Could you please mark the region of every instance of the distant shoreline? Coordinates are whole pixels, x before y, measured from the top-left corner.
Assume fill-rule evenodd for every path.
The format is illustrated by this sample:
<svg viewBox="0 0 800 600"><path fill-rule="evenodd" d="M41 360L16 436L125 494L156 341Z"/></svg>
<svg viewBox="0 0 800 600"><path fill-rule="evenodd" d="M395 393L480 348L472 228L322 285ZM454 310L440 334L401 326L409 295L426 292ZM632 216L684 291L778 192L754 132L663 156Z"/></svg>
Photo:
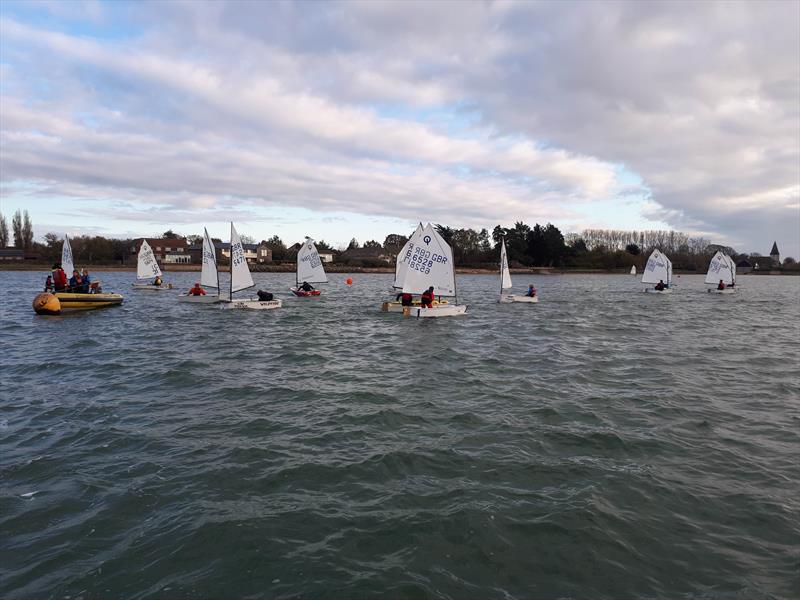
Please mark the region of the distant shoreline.
<svg viewBox="0 0 800 600"><path fill-rule="evenodd" d="M546 275L577 274L595 274L618 275L629 274L628 269L595 269L531 267L529 268L511 268L510 273L515 274ZM329 264L324 266L327 273L361 273L394 274L394 267L360 267L343 265ZM0 271L36 271L49 272L51 265L44 263L0 263ZM250 265L251 272L258 273L295 273L295 267L293 263L270 265ZM100 264L96 265L84 265L91 271L105 271L136 272L135 266L107 265ZM200 272L202 265L196 264L188 265L162 265L162 272ZM456 267L456 274L465 274L498 275L499 268L460 268ZM800 270L787 271L783 270L767 271L763 270L740 273L737 276L754 275L800 275ZM675 271L675 275L704 275L704 273L692 271ZM228 267L220 265L219 272L229 272Z"/></svg>

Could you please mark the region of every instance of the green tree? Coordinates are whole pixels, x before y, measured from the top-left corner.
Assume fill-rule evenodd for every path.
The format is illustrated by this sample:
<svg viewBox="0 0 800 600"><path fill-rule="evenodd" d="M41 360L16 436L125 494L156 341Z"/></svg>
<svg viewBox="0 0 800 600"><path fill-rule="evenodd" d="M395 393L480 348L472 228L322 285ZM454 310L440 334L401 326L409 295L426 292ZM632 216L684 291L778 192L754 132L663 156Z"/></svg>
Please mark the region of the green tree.
<svg viewBox="0 0 800 600"><path fill-rule="evenodd" d="M19 249L24 248L23 242L22 225L22 215L20 210L17 210L14 214L12 218L12 229L14 241L14 246Z"/></svg>
<svg viewBox="0 0 800 600"><path fill-rule="evenodd" d="M400 251L407 242L409 238L406 236L399 234L390 234L386 236L384 241L383 246L386 250L395 254L399 253Z"/></svg>
<svg viewBox="0 0 800 600"><path fill-rule="evenodd" d="M370 240L366 242L365 242L363 247L366 248L382 248L382 245L378 242L374 240Z"/></svg>
<svg viewBox="0 0 800 600"><path fill-rule="evenodd" d="M287 255L287 249L285 245L279 236L275 235L266 240L266 244L272 251L273 261L280 261L285 259Z"/></svg>
<svg viewBox="0 0 800 600"><path fill-rule="evenodd" d="M8 246L9 237L9 233L7 221L4 215L0 214L0 249Z"/></svg>
<svg viewBox="0 0 800 600"><path fill-rule="evenodd" d="M352 238L347 247L348 250L354 249L358 249L360 247L358 242L356 238Z"/></svg>
<svg viewBox="0 0 800 600"><path fill-rule="evenodd" d="M181 235L177 234L170 229L166 230L161 236L161 238L166 239L178 239Z"/></svg>

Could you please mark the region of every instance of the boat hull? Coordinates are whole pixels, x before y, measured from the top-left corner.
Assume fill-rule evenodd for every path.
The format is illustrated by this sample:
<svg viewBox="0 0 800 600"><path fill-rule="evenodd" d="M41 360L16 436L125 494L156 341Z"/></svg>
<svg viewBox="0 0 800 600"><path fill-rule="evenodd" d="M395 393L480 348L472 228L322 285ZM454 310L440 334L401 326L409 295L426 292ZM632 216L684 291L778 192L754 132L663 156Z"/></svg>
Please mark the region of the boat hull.
<svg viewBox="0 0 800 600"><path fill-rule="evenodd" d="M238 309L263 310L277 309L282 307L282 301L280 300L261 301L257 299L246 299L236 300L236 299L232 301L222 300L219 307L225 310Z"/></svg>
<svg viewBox="0 0 800 600"><path fill-rule="evenodd" d="M170 283L165 283L160 286L156 286L152 284L133 283L132 285L133 289L140 291L165 291L173 289L172 284Z"/></svg>
<svg viewBox="0 0 800 600"><path fill-rule="evenodd" d="M56 315L68 312L91 310L122 304L124 299L122 295L110 293L87 294L81 293L68 293L60 292L53 294L45 292L37 295L33 302L33 309L37 314L46 315Z"/></svg>
<svg viewBox="0 0 800 600"><path fill-rule="evenodd" d="M434 305L430 308L412 307L404 307L403 314L404 317L422 318L432 318L458 316L466 313L467 305L445 305Z"/></svg>
<svg viewBox="0 0 800 600"><path fill-rule="evenodd" d="M321 295L321 290L316 290L306 291L296 288L289 287L290 291L296 296L301 297L312 297Z"/></svg>
<svg viewBox="0 0 800 600"><path fill-rule="evenodd" d="M212 304L222 302L222 301L218 295L198 295L180 294L177 301L185 303L208 304Z"/></svg>
<svg viewBox="0 0 800 600"><path fill-rule="evenodd" d="M403 313L405 308L409 308L413 309L422 307L420 301L414 301L410 307L404 307L399 301L393 301L391 302L384 302L381 306L381 311L384 312ZM446 299L441 301L434 301L431 306L449 306L449 303Z"/></svg>
<svg viewBox="0 0 800 600"><path fill-rule="evenodd" d="M657 290L653 288L648 288L644 289L645 294L646 293L657 294L670 294L674 291L670 288L669 288L662 290Z"/></svg>
<svg viewBox="0 0 800 600"><path fill-rule="evenodd" d="M505 303L538 303L538 296L529 297L529 296L507 295L503 295L498 302Z"/></svg>
<svg viewBox="0 0 800 600"><path fill-rule="evenodd" d="M716 289L707 289L708 293L717 294L733 294L737 291L736 290L735 288L726 288L722 290Z"/></svg>

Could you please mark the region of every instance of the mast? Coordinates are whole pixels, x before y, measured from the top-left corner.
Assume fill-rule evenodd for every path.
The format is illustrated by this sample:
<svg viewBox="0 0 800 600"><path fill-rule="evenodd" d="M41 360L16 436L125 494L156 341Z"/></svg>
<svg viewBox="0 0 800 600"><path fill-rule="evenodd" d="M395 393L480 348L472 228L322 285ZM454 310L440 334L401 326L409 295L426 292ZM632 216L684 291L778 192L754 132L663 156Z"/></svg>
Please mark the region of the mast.
<svg viewBox="0 0 800 600"><path fill-rule="evenodd" d="M233 227L233 223L231 222L230 242L229 247L229 261L230 283L230 289L229 298L232 303L233 285L233 258L232 245Z"/></svg>
<svg viewBox="0 0 800 600"><path fill-rule="evenodd" d="M503 291L503 256L505 249L504 236L501 236L501 243L500 270L500 296L502 299Z"/></svg>

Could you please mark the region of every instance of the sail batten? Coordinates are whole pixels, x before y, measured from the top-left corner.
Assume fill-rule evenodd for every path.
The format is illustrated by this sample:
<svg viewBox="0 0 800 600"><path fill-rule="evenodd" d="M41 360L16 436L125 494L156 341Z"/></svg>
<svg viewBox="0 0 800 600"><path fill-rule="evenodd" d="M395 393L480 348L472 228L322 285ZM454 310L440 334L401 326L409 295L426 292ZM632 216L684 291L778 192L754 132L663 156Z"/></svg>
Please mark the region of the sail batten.
<svg viewBox="0 0 800 600"><path fill-rule="evenodd" d="M162 273L156 259L152 249L145 239L143 239L137 258L137 279L145 279L162 276Z"/></svg>
<svg viewBox="0 0 800 600"><path fill-rule="evenodd" d="M327 283L328 281L322 262L317 250L313 239L308 238L300 249L298 250L297 259L296 280L299 285L300 282L317 283Z"/></svg>

